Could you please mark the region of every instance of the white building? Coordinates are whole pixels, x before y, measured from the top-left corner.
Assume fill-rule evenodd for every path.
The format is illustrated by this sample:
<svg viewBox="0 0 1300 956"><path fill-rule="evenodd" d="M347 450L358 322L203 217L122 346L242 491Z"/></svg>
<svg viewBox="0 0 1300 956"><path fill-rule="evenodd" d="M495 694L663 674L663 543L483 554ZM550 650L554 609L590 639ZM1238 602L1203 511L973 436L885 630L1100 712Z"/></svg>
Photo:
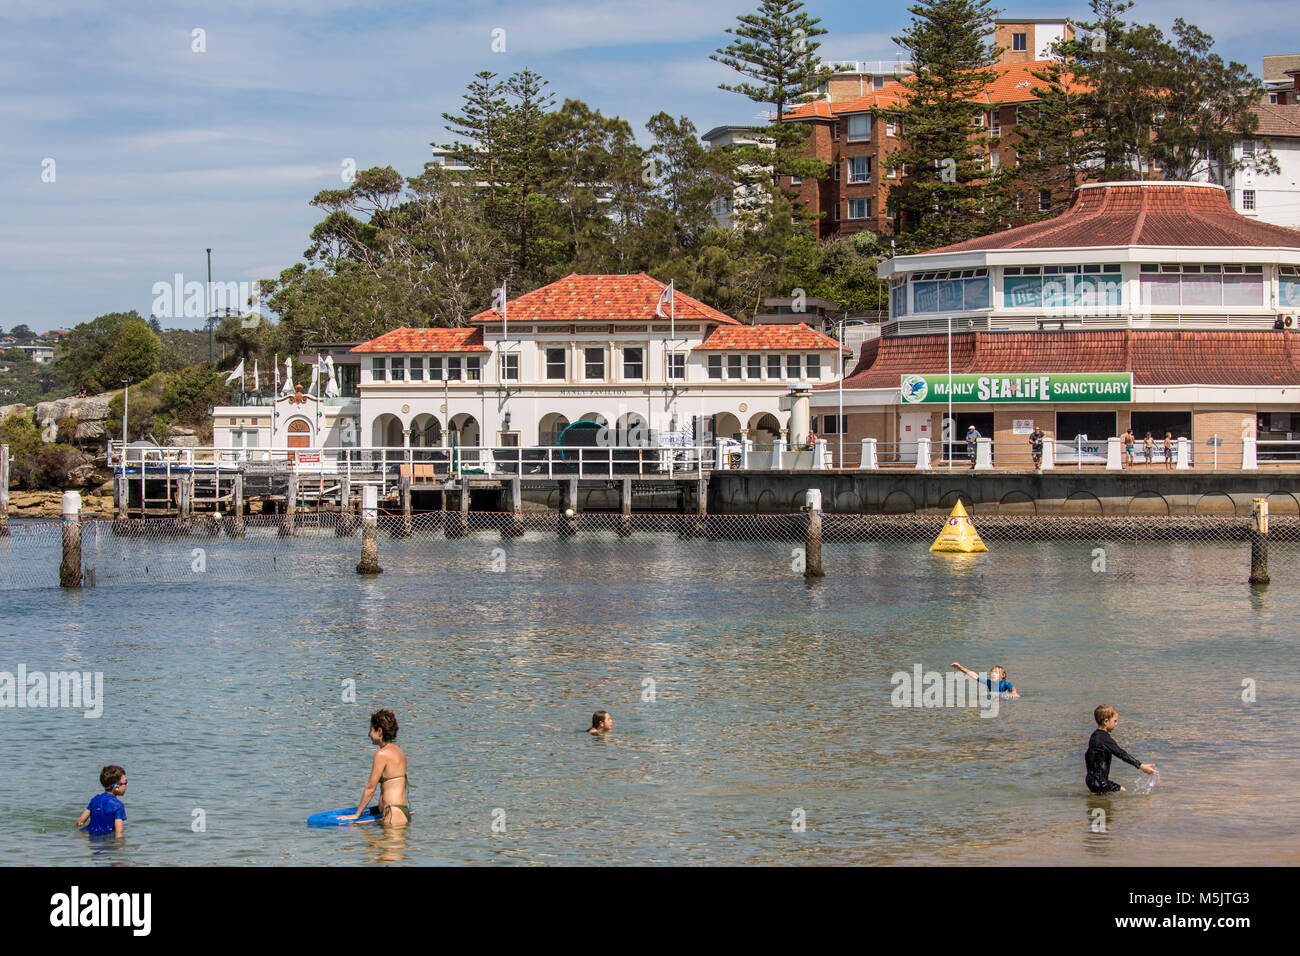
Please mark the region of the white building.
<svg viewBox="0 0 1300 956"><path fill-rule="evenodd" d="M712 211L715 219L721 228L733 228L733 214L748 208L755 208L765 200L763 186L757 183L744 184L739 182L733 187L732 194L715 199L712 204ZM701 138L710 148L719 149L730 147L755 146L770 149L773 144L769 141L765 142L756 137L752 127L736 126L720 126L707 131ZM740 172L756 179L770 174L770 167L745 166L740 168Z"/></svg>
<svg viewBox="0 0 1300 956"><path fill-rule="evenodd" d="M1249 162L1265 143L1278 162L1279 170L1276 174L1244 169L1226 178L1225 185L1234 208L1244 216L1291 228L1300 228L1300 105L1263 105L1255 108L1260 122L1255 138L1241 141L1234 148L1234 158Z"/></svg>
<svg viewBox="0 0 1300 956"><path fill-rule="evenodd" d="M281 397L271 406L231 406L214 409L214 442L221 447L449 447L476 447L555 446L566 427L583 420L608 428L611 445L708 444L715 438L750 439L759 445L788 437L789 411L780 408L794 383L822 384L837 380L842 349L835 340L801 323L748 326L682 293L664 297L665 284L645 274L625 275L573 275L508 301L504 311L484 311L465 328L401 328L351 348L347 359L361 362L357 398Z"/></svg>

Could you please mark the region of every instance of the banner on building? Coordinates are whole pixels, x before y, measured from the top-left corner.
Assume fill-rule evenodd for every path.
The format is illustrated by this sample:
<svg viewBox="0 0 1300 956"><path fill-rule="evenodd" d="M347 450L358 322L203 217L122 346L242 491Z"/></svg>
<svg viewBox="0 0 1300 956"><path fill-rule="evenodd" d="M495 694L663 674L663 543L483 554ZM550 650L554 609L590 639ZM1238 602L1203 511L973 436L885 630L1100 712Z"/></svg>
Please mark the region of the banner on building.
<svg viewBox="0 0 1300 956"><path fill-rule="evenodd" d="M916 374L903 376L901 382L901 397L904 404L932 403L945 405L950 399L954 403L1126 403L1132 401L1132 372L1110 373L1017 373L994 375L982 374ZM951 380L951 397L948 389Z"/></svg>

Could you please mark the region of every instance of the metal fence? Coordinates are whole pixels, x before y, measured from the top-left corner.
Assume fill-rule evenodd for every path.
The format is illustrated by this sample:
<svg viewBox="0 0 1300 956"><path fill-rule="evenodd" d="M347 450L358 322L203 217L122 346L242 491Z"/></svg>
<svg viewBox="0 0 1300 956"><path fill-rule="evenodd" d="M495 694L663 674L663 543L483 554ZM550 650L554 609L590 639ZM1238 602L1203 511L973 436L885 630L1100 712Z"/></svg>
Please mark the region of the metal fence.
<svg viewBox="0 0 1300 956"><path fill-rule="evenodd" d="M807 539L808 514L744 515L621 514L613 513L434 511L405 515L381 513L378 518L379 562L392 572L410 569L435 574L442 562L463 560L466 553L488 562L496 552L531 553L535 563L558 563L585 545L599 546L581 554L597 566L604 557L636 556L639 549L674 549L687 567L731 563L741 542L781 544L771 550L772 560L784 566ZM360 551L361 522L353 513L323 512L286 516L216 517L83 520L80 527L82 585L251 581L269 576L352 573ZM1248 516L1024 516L974 515L975 528L991 550L1055 542L1117 546L1138 545L1196 550L1201 544L1221 548L1225 557L1249 565L1252 519ZM826 514L820 520L827 573L834 574L837 562L870 547L897 547L900 554L923 554L948 520L943 514L874 515ZM0 540L0 590L58 587L64 524L59 521L13 520ZM1300 516L1271 516L1268 541L1284 568L1300 555Z"/></svg>

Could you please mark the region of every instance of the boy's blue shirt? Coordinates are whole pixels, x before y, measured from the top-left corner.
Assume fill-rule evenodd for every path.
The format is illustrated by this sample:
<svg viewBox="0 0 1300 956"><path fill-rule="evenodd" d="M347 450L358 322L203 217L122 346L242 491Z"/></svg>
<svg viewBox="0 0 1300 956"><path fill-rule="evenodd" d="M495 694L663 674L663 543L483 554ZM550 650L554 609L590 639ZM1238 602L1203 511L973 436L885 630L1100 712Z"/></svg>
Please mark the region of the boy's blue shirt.
<svg viewBox="0 0 1300 956"><path fill-rule="evenodd" d="M1004 679L999 681L995 689L990 678L987 677L977 678L978 682L982 683L990 689L999 692L1010 692L1013 688L1012 683Z"/></svg>
<svg viewBox="0 0 1300 956"><path fill-rule="evenodd" d="M114 821L118 819L125 821L126 817L124 805L122 801L107 791L92 798L87 807L90 812L90 819L84 830L92 834L106 834L115 832Z"/></svg>

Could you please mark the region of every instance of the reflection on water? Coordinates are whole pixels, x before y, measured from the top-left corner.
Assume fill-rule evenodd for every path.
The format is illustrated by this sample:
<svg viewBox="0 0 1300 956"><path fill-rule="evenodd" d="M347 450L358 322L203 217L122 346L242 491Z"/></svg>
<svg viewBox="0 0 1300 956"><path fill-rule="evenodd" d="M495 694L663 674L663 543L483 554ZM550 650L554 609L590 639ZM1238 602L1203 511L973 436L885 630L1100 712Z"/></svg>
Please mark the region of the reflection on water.
<svg viewBox="0 0 1300 956"><path fill-rule="evenodd" d="M808 585L791 568L789 543L706 542L638 534L624 541L478 535L459 541L381 540L382 577L362 580L353 572L355 542L315 541L314 563L288 572L65 592L54 589L5 592L0 668L102 670L105 714L95 721L68 710L0 709L9 826L0 830L0 861L53 864L688 863L1297 863L1300 828L1288 794L1300 771L1297 591L1281 560L1268 591L1247 588L1244 545L1107 545L1107 573L1092 572L1094 542L999 544L986 556L931 556L922 544L826 545L827 578ZM307 829L309 813L350 803L362 789L374 750L364 736L370 711L393 708L410 765L412 826ZM946 670L953 659L982 671L1001 663L1023 696L984 720L976 709L896 708L889 703L895 670ZM1154 790L1137 792L1143 775L1117 760L1112 775L1133 792L1094 798L1083 786L1083 753L1099 703L1120 709L1119 744L1162 770ZM128 839L103 845L68 831L109 761L128 768ZM13 781L38 780L55 813L32 819ZM582 732L598 707L615 715L614 732L603 740ZM159 561L160 543L141 542L140 560ZM505 551L505 572L490 572L493 548ZM1253 704L1240 696L1246 678L1259 687ZM232 560L242 545L220 541Z"/></svg>

